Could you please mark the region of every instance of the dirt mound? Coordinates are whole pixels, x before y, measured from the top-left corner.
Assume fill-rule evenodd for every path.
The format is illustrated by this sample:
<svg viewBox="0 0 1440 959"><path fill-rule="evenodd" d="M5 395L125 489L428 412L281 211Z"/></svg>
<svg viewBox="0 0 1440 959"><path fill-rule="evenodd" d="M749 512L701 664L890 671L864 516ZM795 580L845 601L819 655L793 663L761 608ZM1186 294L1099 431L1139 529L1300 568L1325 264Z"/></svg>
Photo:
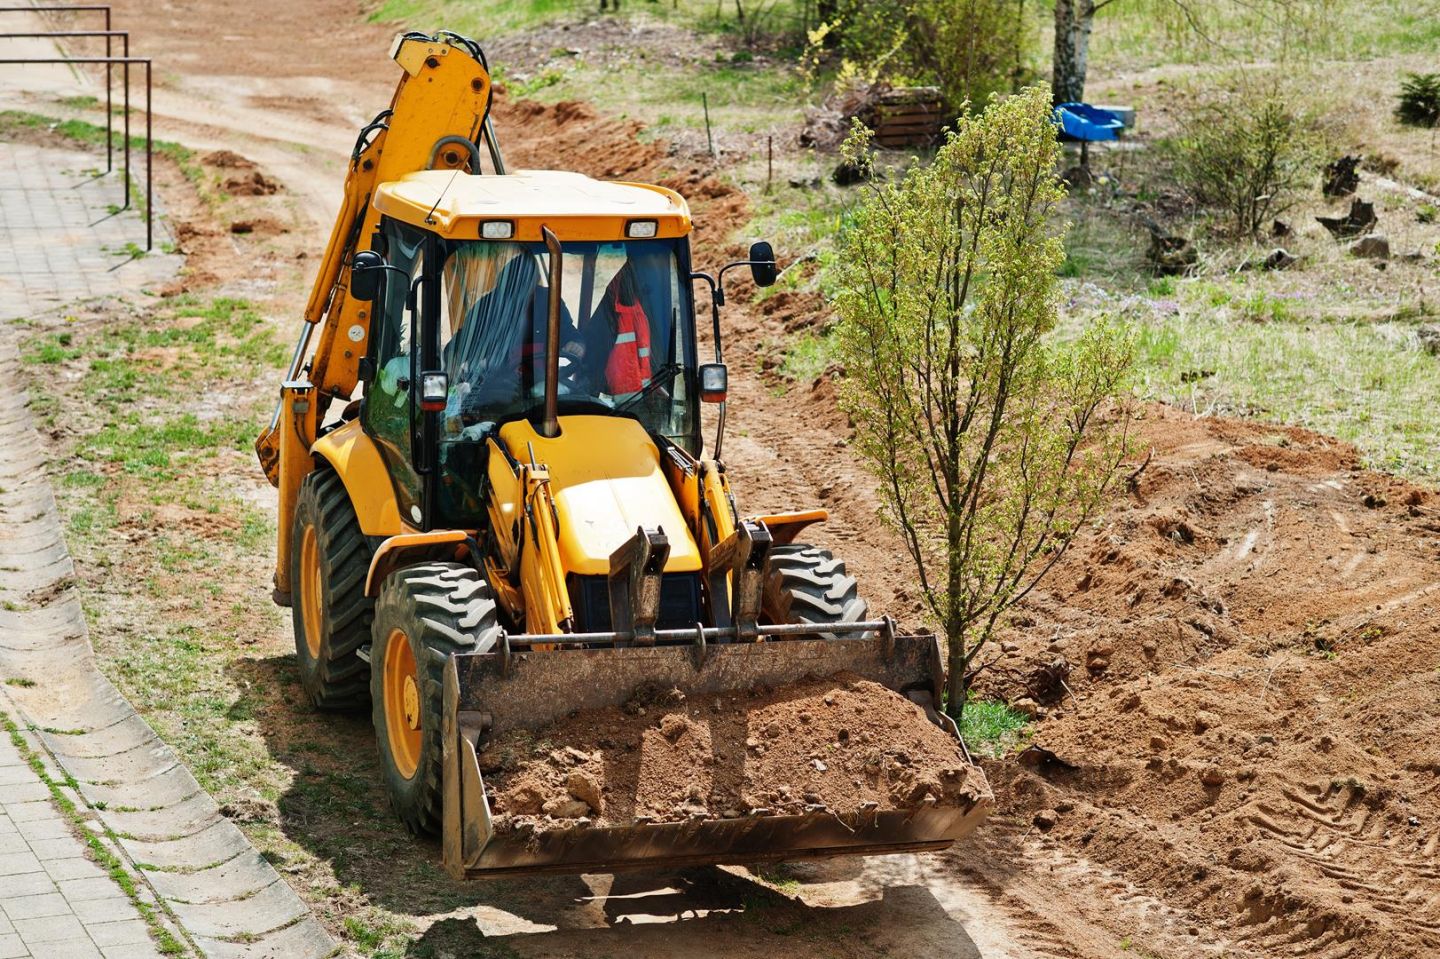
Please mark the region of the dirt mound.
<svg viewBox="0 0 1440 959"><path fill-rule="evenodd" d="M276 194L280 189L279 183L273 180L258 170L252 170L227 178L223 184L223 190L233 196L264 196Z"/></svg>
<svg viewBox="0 0 1440 959"><path fill-rule="evenodd" d="M1115 873L1132 891L1165 903L1201 944L1229 943L1235 954L1430 956L1440 938L1440 718L1440 608L1435 570L1440 518L1429 489L1363 470L1353 447L1304 430L1195 417L1170 409L1154 409L1141 429L1155 453L1134 494L1075 546L1003 638L1019 646L988 681L990 695L1027 696L1023 677L1060 656L1075 664L1065 694L1036 729L1035 744L1062 761L991 764L998 804L1015 822L1060 809L1046 842L1057 857Z"/></svg>
<svg viewBox="0 0 1440 959"><path fill-rule="evenodd" d="M275 218L262 216L240 219L231 222L229 226L229 233L237 235L248 235L258 238L266 238L280 235L289 232L289 228Z"/></svg>
<svg viewBox="0 0 1440 959"><path fill-rule="evenodd" d="M203 164L220 169L252 170L257 167L252 161L237 152L227 149L220 149L203 154L200 159Z"/></svg>
<svg viewBox="0 0 1440 959"><path fill-rule="evenodd" d="M551 820L586 817L605 825L628 825L636 820L679 821L695 818L736 818L761 809L790 814L821 806L843 818L874 808L909 809L928 803L969 805L985 787L979 772L968 764L956 740L928 719L921 708L879 684L843 675L730 697L709 696L688 700L678 690L641 692L623 706L577 714L533 734L521 730L499 737L479 756L501 829Z"/></svg>

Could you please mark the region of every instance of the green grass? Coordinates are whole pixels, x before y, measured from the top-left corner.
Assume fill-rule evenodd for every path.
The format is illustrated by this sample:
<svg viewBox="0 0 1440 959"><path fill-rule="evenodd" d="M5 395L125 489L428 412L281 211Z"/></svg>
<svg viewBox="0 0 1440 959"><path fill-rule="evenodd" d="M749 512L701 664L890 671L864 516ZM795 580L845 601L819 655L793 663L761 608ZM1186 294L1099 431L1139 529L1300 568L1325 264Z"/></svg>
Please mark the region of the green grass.
<svg viewBox="0 0 1440 959"><path fill-rule="evenodd" d="M372 956L378 957L403 955L413 930L410 924L388 918L368 920L357 916L347 916L343 922L347 939Z"/></svg>
<svg viewBox="0 0 1440 959"><path fill-rule="evenodd" d="M780 371L785 378L802 385L808 385L820 376L834 361L834 345L827 334L807 331L790 339L786 345Z"/></svg>
<svg viewBox="0 0 1440 959"><path fill-rule="evenodd" d="M1306 4L1250 3L1227 0L1202 4L1178 4L1170 0L1130 0L1105 6L1097 16L1090 53L1092 70L1134 69L1179 64L1206 65L1235 60L1293 60L1318 59L1353 60L1433 52L1440 43L1440 6L1432 0L1322 0Z"/></svg>
<svg viewBox="0 0 1440 959"><path fill-rule="evenodd" d="M1139 379L1146 395L1201 412L1249 415L1310 428L1357 444L1369 466L1417 477L1440 477L1440 424L1431 413L1435 396L1440 395L1440 363L1418 346L1414 324L1402 322L1326 321L1291 322L1299 301L1253 295L1235 300L1246 315L1259 311L1264 322L1237 322L1234 317L1203 309L1153 314L1138 325Z"/></svg>
<svg viewBox="0 0 1440 959"><path fill-rule="evenodd" d="M1066 201L1063 213L1070 225L1065 235L1066 259L1059 272L1062 277L1080 279L1101 283L1109 288L1131 289L1144 283L1147 266L1145 259L1148 239L1143 230L1112 210L1077 197Z"/></svg>
<svg viewBox="0 0 1440 959"><path fill-rule="evenodd" d="M411 28L427 31L445 29L476 38L492 37L520 31L556 19L572 17L596 10L595 4L578 0L491 0L485 3L474 3L469 0L385 0L368 15L372 22L400 22Z"/></svg>
<svg viewBox="0 0 1440 959"><path fill-rule="evenodd" d="M374 22L397 23L427 32L442 28L482 40L532 29L555 21L573 20L596 15L598 6L595 0L489 0L483 4L467 0L383 0L368 16ZM604 14L617 19L660 19L707 32L740 33L744 30L736 23L733 4L727 0L719 6L712 0L660 0L649 4L628 0L620 11ZM758 6L746 3L752 25L765 32L799 32L802 13L814 7L805 0L776 0ZM757 12L762 22L754 24Z"/></svg>
<svg viewBox="0 0 1440 959"><path fill-rule="evenodd" d="M711 123L716 132L759 133L801 121L800 106L808 95L808 82L794 63L755 65L746 57L724 50L702 64L678 63L671 57L633 44L619 54L596 56L594 51L572 57L560 46L542 66L530 73L497 59L490 64L495 75L513 94L548 102L577 99L587 101L603 113L623 118L634 116L654 125L657 133L704 130L703 92L708 98ZM463 0L386 0L370 15L373 20L399 23L410 29L429 31L443 27L481 40L596 14L595 4L576 0L499 0L481 5ZM703 31L726 27L733 18L733 6L717 20L709 0L683 0L677 7L668 2L652 4L632 2L621 13L605 15L631 21L668 20L683 28ZM781 0L781 17L770 18L777 30L793 24L800 0ZM799 49L786 51L786 57L798 57Z"/></svg>
<svg viewBox="0 0 1440 959"><path fill-rule="evenodd" d="M1027 738L1026 729L1030 721L1026 716L1011 709L1003 702L992 700L970 699L962 712L960 723L961 734L968 748L973 752L982 756L998 758L1010 752Z"/></svg>

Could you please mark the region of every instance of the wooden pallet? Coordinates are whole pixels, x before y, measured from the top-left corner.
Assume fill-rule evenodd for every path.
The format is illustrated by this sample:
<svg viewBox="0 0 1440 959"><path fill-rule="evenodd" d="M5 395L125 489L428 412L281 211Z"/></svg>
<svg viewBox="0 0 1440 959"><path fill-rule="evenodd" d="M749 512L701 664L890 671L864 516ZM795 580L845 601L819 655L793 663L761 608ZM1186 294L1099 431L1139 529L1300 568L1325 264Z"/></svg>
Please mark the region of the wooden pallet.
<svg viewBox="0 0 1440 959"><path fill-rule="evenodd" d="M875 144L885 147L929 145L937 141L945 124L949 121L938 92L933 88L911 88L888 91L875 107Z"/></svg>

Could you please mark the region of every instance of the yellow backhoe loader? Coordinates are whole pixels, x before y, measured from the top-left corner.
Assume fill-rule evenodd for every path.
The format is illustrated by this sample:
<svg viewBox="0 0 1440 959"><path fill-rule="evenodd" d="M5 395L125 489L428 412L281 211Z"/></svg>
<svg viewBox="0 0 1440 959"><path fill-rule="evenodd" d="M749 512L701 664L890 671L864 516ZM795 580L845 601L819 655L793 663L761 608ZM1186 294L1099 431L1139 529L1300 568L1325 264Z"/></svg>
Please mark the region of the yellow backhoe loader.
<svg viewBox="0 0 1440 959"><path fill-rule="evenodd" d="M403 72L391 106L363 129L353 151L343 198L271 424L255 445L263 469L280 494L274 600L292 608L301 682L321 709L372 708L382 770L395 811L413 831L441 833L445 868L457 877L762 860L942 848L972 830L989 808L988 794L967 807L879 813L857 828L823 812L605 827L566 825L519 841L496 832L476 755L489 737L540 726L578 710L621 704L645 683L714 694L848 672L883 684L924 707L929 720L959 736L939 711L942 666L935 637L898 635L890 619L872 619L842 561L798 539L824 510L741 517L720 461L727 379L719 345L725 272L744 267L761 287L774 282L777 266L766 243L713 276L692 271L687 203L671 190L552 171L507 171L490 119L491 79L482 50L463 36L403 34L391 52ZM692 288L700 283L710 292L714 362L700 363ZM701 404L714 404L717 435L708 456L701 436Z"/></svg>

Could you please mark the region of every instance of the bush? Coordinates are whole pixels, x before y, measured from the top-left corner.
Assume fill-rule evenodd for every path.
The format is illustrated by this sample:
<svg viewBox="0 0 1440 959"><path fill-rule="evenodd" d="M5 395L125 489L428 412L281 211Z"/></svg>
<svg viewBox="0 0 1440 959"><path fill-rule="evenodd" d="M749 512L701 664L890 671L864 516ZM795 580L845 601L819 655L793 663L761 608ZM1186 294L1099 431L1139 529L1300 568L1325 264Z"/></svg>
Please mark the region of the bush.
<svg viewBox="0 0 1440 959"><path fill-rule="evenodd" d="M1171 143L1176 179L1196 204L1219 212L1230 232L1251 237L1299 201L1301 187L1312 180L1320 164L1311 117L1294 105L1293 101L1278 88L1256 89L1244 82L1230 82L1195 96L1191 110L1182 120L1182 135Z"/></svg>
<svg viewBox="0 0 1440 959"><path fill-rule="evenodd" d="M1440 127L1440 73L1424 74L1410 73L1403 79L1395 116L1401 123L1428 128Z"/></svg>
<svg viewBox="0 0 1440 959"><path fill-rule="evenodd" d="M811 33L809 59L838 56L840 83L858 80L868 83L883 81L895 86L935 85L952 108L958 110L966 103L983 104L992 93L1012 90L1033 38L1030 23L1012 0L896 0L890 3L875 3L870 0L835 0L833 17Z"/></svg>

